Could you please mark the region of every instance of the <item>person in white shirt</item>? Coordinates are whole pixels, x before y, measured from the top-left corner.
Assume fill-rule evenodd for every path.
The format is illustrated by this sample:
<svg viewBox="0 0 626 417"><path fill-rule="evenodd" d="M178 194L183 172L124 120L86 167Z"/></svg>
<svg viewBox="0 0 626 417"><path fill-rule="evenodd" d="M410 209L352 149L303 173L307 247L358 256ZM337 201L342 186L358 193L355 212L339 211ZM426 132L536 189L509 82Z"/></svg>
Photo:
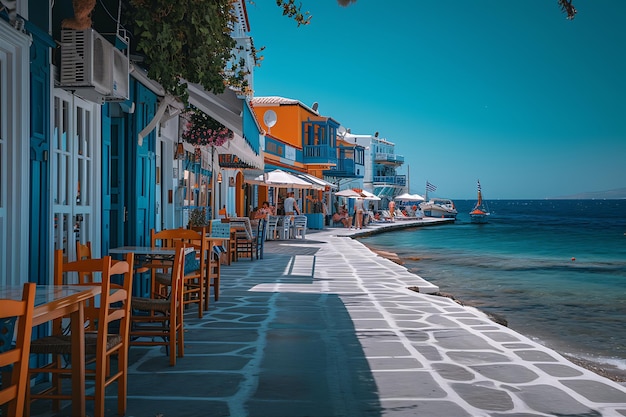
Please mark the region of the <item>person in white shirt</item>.
<svg viewBox="0 0 626 417"><path fill-rule="evenodd" d="M355 202L355 225L356 229L360 229L362 228L364 209L364 202L363 198L357 198Z"/></svg>
<svg viewBox="0 0 626 417"><path fill-rule="evenodd" d="M289 192L287 197L284 201L284 205L285 215L289 215L300 214L296 201L294 197L294 192Z"/></svg>

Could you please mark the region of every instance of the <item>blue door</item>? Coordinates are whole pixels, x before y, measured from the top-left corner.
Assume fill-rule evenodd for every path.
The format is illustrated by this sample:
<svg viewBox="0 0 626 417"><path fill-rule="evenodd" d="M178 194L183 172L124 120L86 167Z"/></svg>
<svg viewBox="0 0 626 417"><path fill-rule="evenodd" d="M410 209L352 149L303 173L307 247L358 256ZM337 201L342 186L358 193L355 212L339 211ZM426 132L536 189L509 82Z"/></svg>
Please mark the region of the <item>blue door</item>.
<svg viewBox="0 0 626 417"><path fill-rule="evenodd" d="M157 96L148 89L138 82L134 81L133 99L135 103L134 122L130 128L129 136L126 140L128 155L130 155L126 178L127 178L126 200L128 204L127 226L126 231L129 244L146 246L150 245L150 229L155 227L155 213L156 197L155 193L156 181L156 162L155 158L156 134L154 130L144 137L140 146L138 142L138 135L152 120L155 115L157 107ZM134 287L134 294L147 297L150 293L150 278L148 274L144 274L135 278Z"/></svg>
<svg viewBox="0 0 626 417"><path fill-rule="evenodd" d="M127 114L120 111L116 108L117 104L111 103L104 106L102 120L102 152L103 156L102 189L103 212L102 217L102 247L106 249L125 245L126 210L124 170L125 152L124 130L127 125L126 120Z"/></svg>
<svg viewBox="0 0 626 417"><path fill-rule="evenodd" d="M41 38L36 36L30 50L31 63L30 72L31 133L30 144L30 210L29 217L30 221L29 252L29 281L41 284L48 284L48 264L49 230L48 226L49 212L49 165L48 158L50 146L50 67L48 63L50 54L51 40L46 33Z"/></svg>

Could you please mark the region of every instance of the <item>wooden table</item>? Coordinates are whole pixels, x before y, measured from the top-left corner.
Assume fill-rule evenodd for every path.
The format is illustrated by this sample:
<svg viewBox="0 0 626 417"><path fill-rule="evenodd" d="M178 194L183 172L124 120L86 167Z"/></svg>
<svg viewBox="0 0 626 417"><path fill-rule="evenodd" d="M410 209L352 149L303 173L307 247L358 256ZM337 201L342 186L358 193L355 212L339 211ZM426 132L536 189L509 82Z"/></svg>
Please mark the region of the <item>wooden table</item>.
<svg viewBox="0 0 626 417"><path fill-rule="evenodd" d="M162 258L167 259L172 259L175 254L175 247L163 247L141 246L123 246L121 247L113 248L109 249L109 254L122 254L133 253L137 256L141 256L150 257L154 259ZM191 248L185 248L186 250L185 254L194 249Z"/></svg>
<svg viewBox="0 0 626 417"><path fill-rule="evenodd" d="M71 356L72 386L72 415L82 416L86 415L85 406L85 357L84 334L84 301L88 300L101 293L101 286L65 285L61 286L49 285L37 285L33 321L33 327L64 316L69 315L71 320L72 350ZM0 299L12 299L21 300L23 287L0 287Z"/></svg>

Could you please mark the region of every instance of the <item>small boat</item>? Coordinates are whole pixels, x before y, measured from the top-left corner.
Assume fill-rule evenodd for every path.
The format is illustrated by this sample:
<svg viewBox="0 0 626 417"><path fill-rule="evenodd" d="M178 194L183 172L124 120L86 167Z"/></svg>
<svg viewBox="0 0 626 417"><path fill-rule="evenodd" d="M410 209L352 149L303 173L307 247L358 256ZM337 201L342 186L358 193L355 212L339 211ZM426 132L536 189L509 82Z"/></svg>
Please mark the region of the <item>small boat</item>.
<svg viewBox="0 0 626 417"><path fill-rule="evenodd" d="M420 203L419 206L423 212L425 217L448 218L452 218L456 219L457 213L458 213L452 200L444 198L432 198L426 202Z"/></svg>
<svg viewBox="0 0 626 417"><path fill-rule="evenodd" d="M470 218L472 223L487 223L488 217L490 214L486 202L484 202L482 198L481 185L478 179L477 186L477 202L473 209L470 213Z"/></svg>
<svg viewBox="0 0 626 417"><path fill-rule="evenodd" d="M428 198L428 191L434 192L436 190L436 186L426 181L426 192L424 198L426 200L418 205L425 217L448 218L456 219L457 213L454 203L452 200L445 198Z"/></svg>

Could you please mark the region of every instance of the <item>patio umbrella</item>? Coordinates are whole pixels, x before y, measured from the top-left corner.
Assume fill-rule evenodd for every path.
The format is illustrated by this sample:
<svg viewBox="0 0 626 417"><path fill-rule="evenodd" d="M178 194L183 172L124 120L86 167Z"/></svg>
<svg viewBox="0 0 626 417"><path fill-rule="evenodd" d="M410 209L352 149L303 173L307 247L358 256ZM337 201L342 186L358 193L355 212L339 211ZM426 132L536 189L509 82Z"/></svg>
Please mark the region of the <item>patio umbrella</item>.
<svg viewBox="0 0 626 417"><path fill-rule="evenodd" d="M365 190L362 190L361 193L363 196L364 200L379 201L381 200L381 198L370 192Z"/></svg>
<svg viewBox="0 0 626 417"><path fill-rule="evenodd" d="M402 193L404 194L399 195L394 198L395 200L408 201L424 201L424 197L421 196L417 194Z"/></svg>
<svg viewBox="0 0 626 417"><path fill-rule="evenodd" d="M344 189L333 194L336 196L352 198L356 198L363 197L361 194L351 189Z"/></svg>
<svg viewBox="0 0 626 417"><path fill-rule="evenodd" d="M286 188L312 189L323 190L324 186L310 182L288 172L277 169L276 170L265 173L256 177L249 182L255 184Z"/></svg>

